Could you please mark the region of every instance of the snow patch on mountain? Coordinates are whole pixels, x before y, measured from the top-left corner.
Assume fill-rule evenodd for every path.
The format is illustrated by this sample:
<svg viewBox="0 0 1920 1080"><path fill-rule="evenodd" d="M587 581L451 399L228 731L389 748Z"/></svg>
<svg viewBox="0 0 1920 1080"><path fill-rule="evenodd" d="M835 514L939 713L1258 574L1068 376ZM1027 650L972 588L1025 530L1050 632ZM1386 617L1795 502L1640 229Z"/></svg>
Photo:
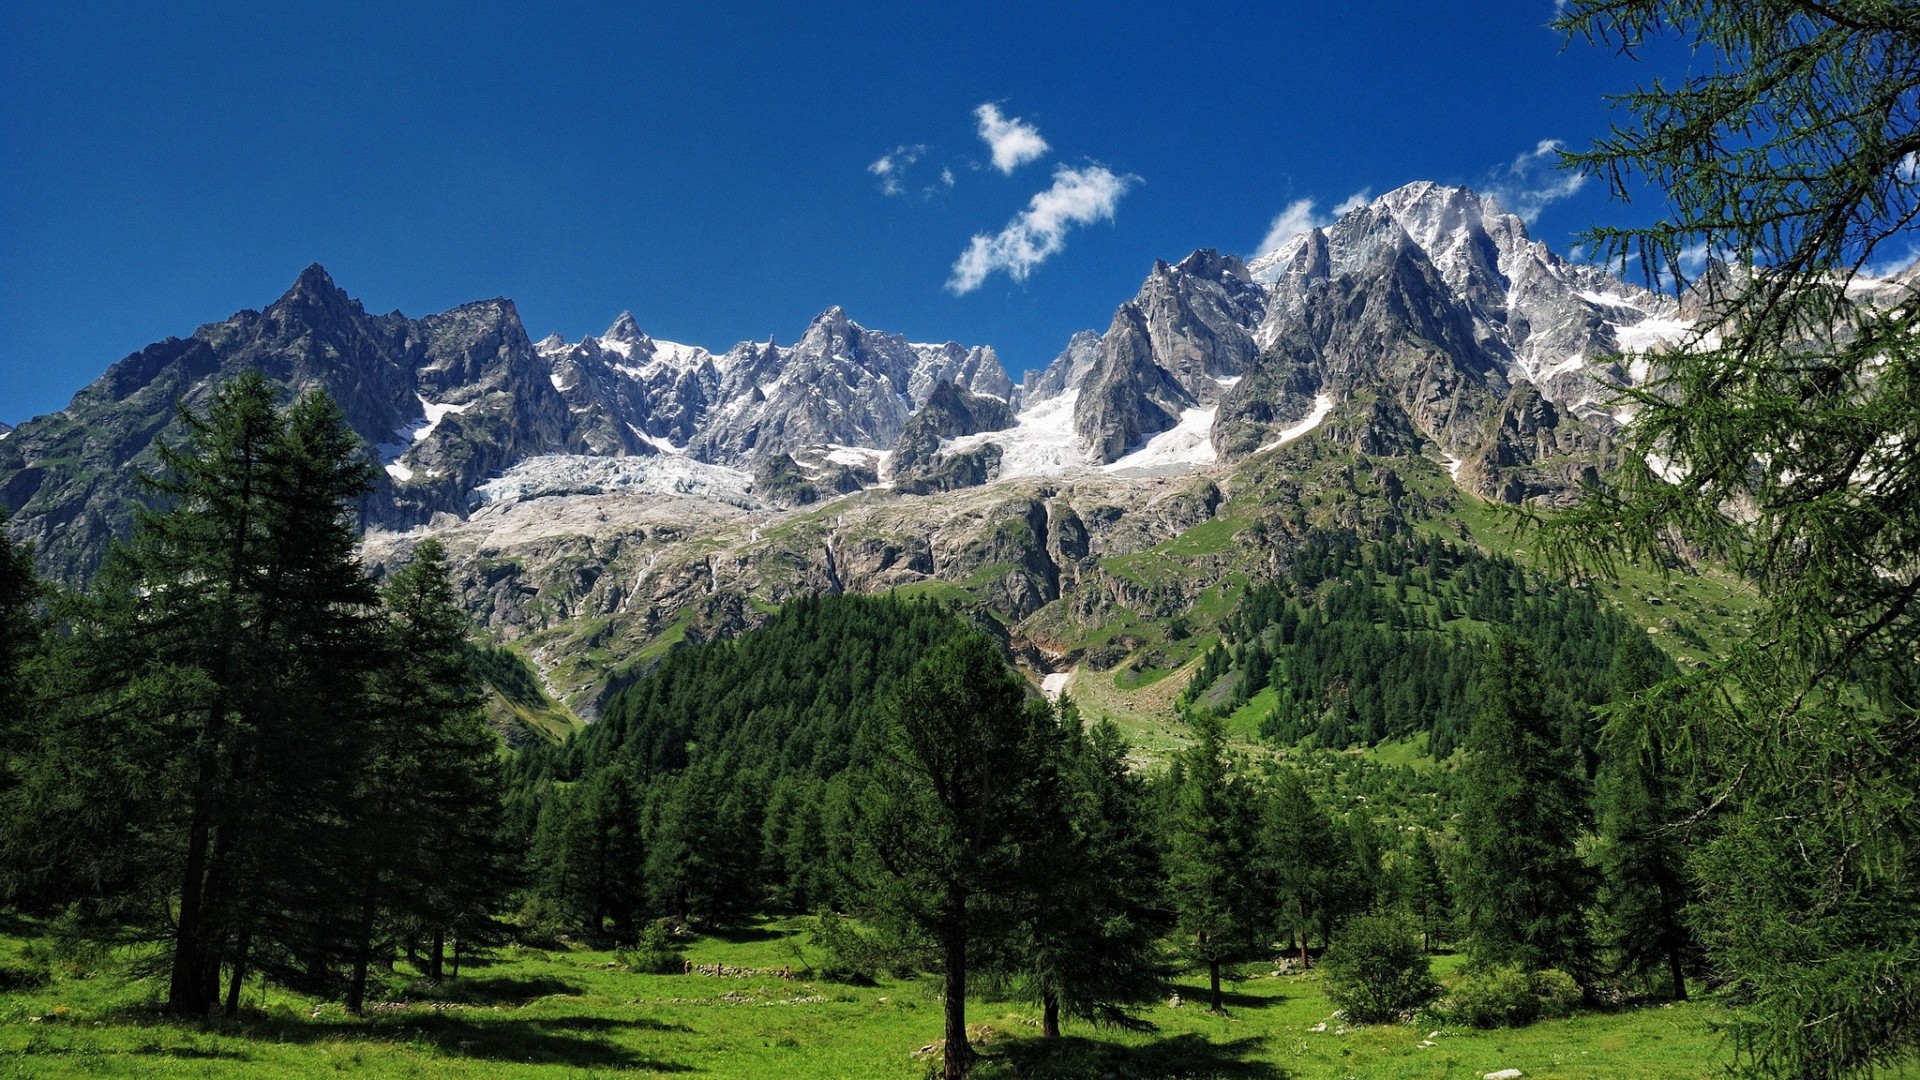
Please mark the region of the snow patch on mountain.
<svg viewBox="0 0 1920 1080"><path fill-rule="evenodd" d="M750 510L765 508L751 493L752 475L741 470L700 462L684 455L664 454L641 457L612 458L586 455L542 455L523 460L499 476L476 486L472 498L475 505L535 499L548 496L609 494L665 496L703 499Z"/></svg>
<svg viewBox="0 0 1920 1080"><path fill-rule="evenodd" d="M1077 387L1036 403L1019 415L1016 427L942 441L941 452L966 452L988 444L998 445L1002 451L999 478L1062 476L1087 470L1088 464L1073 424L1074 405L1079 392Z"/></svg>
<svg viewBox="0 0 1920 1080"><path fill-rule="evenodd" d="M1159 475L1171 471L1186 471L1214 463L1218 459L1210 437L1218 406L1183 409L1179 423L1173 428L1153 436L1139 449L1103 467L1105 473L1123 475Z"/></svg>
<svg viewBox="0 0 1920 1080"><path fill-rule="evenodd" d="M431 435L445 416L465 412L473 403L460 404L434 403L416 393L416 398L423 409L423 417L393 432L398 442L378 444L375 448L383 468L394 480L404 483L412 479L414 471L398 461L408 450Z"/></svg>
<svg viewBox="0 0 1920 1080"><path fill-rule="evenodd" d="M1273 450L1308 434L1331 412L1334 404L1330 396L1321 394L1316 397L1313 409L1306 418L1286 429L1274 440L1259 447L1256 453Z"/></svg>

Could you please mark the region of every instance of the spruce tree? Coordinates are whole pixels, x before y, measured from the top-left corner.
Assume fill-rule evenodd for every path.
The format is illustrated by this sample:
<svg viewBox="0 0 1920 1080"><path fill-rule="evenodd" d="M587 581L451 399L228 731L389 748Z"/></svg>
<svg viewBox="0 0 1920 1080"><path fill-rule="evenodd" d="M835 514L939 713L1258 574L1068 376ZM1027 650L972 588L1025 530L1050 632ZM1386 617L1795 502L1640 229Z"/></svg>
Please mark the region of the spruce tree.
<svg viewBox="0 0 1920 1080"><path fill-rule="evenodd" d="M1475 709L1460 780L1461 865L1457 883L1471 938L1470 953L1477 962L1515 964L1530 970L1556 968L1583 975L1590 965L1584 912L1592 894L1590 875L1574 850L1584 824L1585 786L1538 701L1541 672L1529 646L1503 633L1489 645L1474 686Z"/></svg>
<svg viewBox="0 0 1920 1080"><path fill-rule="evenodd" d="M1179 755L1180 782L1175 790L1167 857L1169 894L1177 916L1177 926L1193 958L1208 967L1211 1010L1224 1011L1219 977L1222 963L1245 954L1256 941L1259 908L1253 823L1256 806L1247 784L1230 770L1221 721L1205 710L1193 719L1194 743Z"/></svg>
<svg viewBox="0 0 1920 1080"><path fill-rule="evenodd" d="M990 638L969 630L939 645L913 668L887 709L886 742L867 795L863 851L873 869L870 913L897 937L931 946L942 974L945 1029L943 1075L951 1080L964 1076L973 1055L966 1032L965 1005L974 959L990 953L1016 927L1023 901L1037 892L1036 879L1050 870L1037 857L1057 843L1060 829L1057 729L1047 708L1008 667Z"/></svg>

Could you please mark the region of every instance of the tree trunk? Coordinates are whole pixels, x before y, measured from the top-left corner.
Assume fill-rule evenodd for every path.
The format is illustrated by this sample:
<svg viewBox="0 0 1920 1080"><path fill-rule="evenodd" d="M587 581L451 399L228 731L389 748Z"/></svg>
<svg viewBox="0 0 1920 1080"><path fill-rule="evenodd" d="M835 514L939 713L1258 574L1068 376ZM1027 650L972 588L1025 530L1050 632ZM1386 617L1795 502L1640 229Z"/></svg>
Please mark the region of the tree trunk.
<svg viewBox="0 0 1920 1080"><path fill-rule="evenodd" d="M1209 968L1211 995L1211 1011L1217 1014L1224 1013L1221 985L1220 964L1219 959L1209 958Z"/></svg>
<svg viewBox="0 0 1920 1080"><path fill-rule="evenodd" d="M225 1014L229 1017L236 1016L239 1010L244 980L247 974L247 962L250 949L250 931L243 930L237 945L228 992L225 1004Z"/></svg>
<svg viewBox="0 0 1920 1080"><path fill-rule="evenodd" d="M461 940L456 936L452 942L451 955L451 977L455 979L459 977L461 954Z"/></svg>
<svg viewBox="0 0 1920 1080"><path fill-rule="evenodd" d="M1043 994L1043 1038L1060 1038L1059 999L1057 991L1048 988Z"/></svg>
<svg viewBox="0 0 1920 1080"><path fill-rule="evenodd" d="M1669 944L1668 955L1673 1000L1682 1001L1688 1000L1681 951L1679 944Z"/></svg>
<svg viewBox="0 0 1920 1080"><path fill-rule="evenodd" d="M429 978L437 981L441 979L443 974L443 964L445 935L444 928L437 927L433 930L432 943L429 961Z"/></svg>
<svg viewBox="0 0 1920 1080"><path fill-rule="evenodd" d="M209 804L215 781L215 759L210 750L202 753L195 795L196 805L190 826L185 865L183 873L166 1011L177 1016L204 1016L211 1002L204 997L204 949L202 940L206 877L211 828Z"/></svg>
<svg viewBox="0 0 1920 1080"><path fill-rule="evenodd" d="M372 949L371 939L376 908L375 900L370 890L364 898L355 931L354 948L354 962L345 1007L350 1015L358 1016L363 1014L365 994Z"/></svg>
<svg viewBox="0 0 1920 1080"><path fill-rule="evenodd" d="M945 1038L943 1065L943 1080L962 1080L973 1055L966 1037L965 1002L967 978L967 953L964 932L948 933L943 946Z"/></svg>

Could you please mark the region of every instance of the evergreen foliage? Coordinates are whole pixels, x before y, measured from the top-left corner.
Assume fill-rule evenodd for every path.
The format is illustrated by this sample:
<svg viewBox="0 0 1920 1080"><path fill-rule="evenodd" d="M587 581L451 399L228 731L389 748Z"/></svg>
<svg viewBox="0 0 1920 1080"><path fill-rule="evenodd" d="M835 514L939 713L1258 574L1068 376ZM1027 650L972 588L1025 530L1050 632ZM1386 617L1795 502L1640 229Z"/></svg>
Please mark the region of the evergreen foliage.
<svg viewBox="0 0 1920 1080"><path fill-rule="evenodd" d="M492 914L504 900L514 866L502 834L503 779L496 753L497 739L487 725L467 642L468 619L456 604L444 547L429 539L414 549L412 562L393 576L382 595L385 614L379 663L369 682L367 722L361 734L362 761L355 803L361 890L353 973L347 995L349 1012L361 1010L379 919L401 933L424 936L429 943L427 976L438 979L447 938L485 941L492 933Z"/></svg>
<svg viewBox="0 0 1920 1080"><path fill-rule="evenodd" d="M1152 828L1147 818L1143 780L1126 767L1127 742L1109 719L1084 729L1077 707L1064 697L1057 708L1064 834L1052 839L1029 911L1027 939L1020 950L1019 975L1043 1006L1042 1034L1057 1038L1061 1013L1097 1024L1137 1029L1148 1026L1128 1007L1163 997L1167 985L1156 943L1165 928L1157 914L1161 871Z"/></svg>
<svg viewBox="0 0 1920 1080"><path fill-rule="evenodd" d="M945 1038L943 1075L954 1080L964 1075L973 1058L964 1018L970 968L1017 924L1029 899L1046 891L1041 879L1062 869L1056 853L1065 839L1057 727L1047 706L1033 699L1023 680L1009 670L993 642L976 631L944 641L912 670L888 703L884 741L863 808L862 850L876 894L870 912L900 939L924 943L937 956L944 983ZM1055 958L1045 971L1057 993L1070 987Z"/></svg>
<svg viewBox="0 0 1920 1080"><path fill-rule="evenodd" d="M1173 807L1167 842L1168 887L1177 916L1177 927L1193 959L1208 966L1211 1010L1222 1012L1221 964L1247 954L1256 943L1263 909L1257 883L1254 823L1258 809L1252 786L1229 768L1222 726L1216 718L1202 713L1193 723L1194 743L1180 754L1178 782L1172 788Z"/></svg>
<svg viewBox="0 0 1920 1080"><path fill-rule="evenodd" d="M1562 741L1590 757L1594 737L1589 711L1607 700L1606 666L1616 642L1631 630L1621 617L1598 606L1590 592L1548 583L1508 560L1457 547L1437 538L1364 542L1348 531L1311 533L1294 553L1286 578L1251 588L1222 628L1223 642L1210 650L1181 701L1190 707L1219 698L1207 690L1231 675L1231 691L1217 708L1231 711L1271 686L1279 701L1261 723L1262 736L1286 744L1311 736L1319 746L1337 748L1430 732L1430 753L1443 759L1462 741L1471 713L1468 692L1485 627L1504 628L1531 642L1543 658L1540 695Z"/></svg>
<svg viewBox="0 0 1920 1080"><path fill-rule="evenodd" d="M138 512L133 540L117 549L88 595L64 599L37 692L46 712L18 744L0 806L7 891L16 902L69 911L73 926L99 943L140 946L166 975L168 1011L199 1018L223 1001L230 1014L251 971L318 992L363 992L377 922L467 933L490 915L502 866L490 826L499 817L492 734L478 723L470 677L464 673L464 625L434 551L394 582L390 619L379 618L379 597L359 562L351 509L368 484L369 462L332 401L315 393L277 409L274 389L255 372L220 386L204 415L183 411L187 442L162 452L163 473L150 481L155 504Z"/></svg>
<svg viewBox="0 0 1920 1080"><path fill-rule="evenodd" d="M1637 412L1620 466L1581 506L1549 525L1545 550L1604 573L1619 556L1667 565L1702 554L1734 566L1769 601L1751 636L1728 657L1679 681L1642 712L1712 815L1702 815L1690 867L1701 886L1693 923L1714 972L1749 1003L1733 1035L1754 1074L1835 1077L1867 1074L1920 1048L1920 877L1913 870L1920 827L1913 748L1920 715L1912 680L1920 636L1920 306L1909 293L1862 303L1855 278L1911 257L1920 155L1920 16L1900 0L1754 0L1573 0L1559 22L1567 34L1613 48L1678 34L1711 60L1676 82L1647 84L1618 99L1625 120L1570 164L1609 181L1620 198L1649 187L1668 196L1664 219L1647 226L1592 231L1602 261L1629 261L1698 289L1701 315L1690 340L1658 357L1654 379L1625 393ZM1698 282L1688 282L1685 251L1715 256Z"/></svg>
<svg viewBox="0 0 1920 1080"><path fill-rule="evenodd" d="M1591 875L1574 850L1586 818L1586 790L1567 753L1553 737L1538 698L1539 665L1528 646L1511 636L1500 636L1489 646L1474 686L1476 713L1467 744L1460 803L1461 866L1457 877L1458 896L1466 911L1471 954L1480 964L1516 964L1528 971L1556 968L1583 971L1590 965L1584 913L1592 895Z"/></svg>
<svg viewBox="0 0 1920 1080"><path fill-rule="evenodd" d="M1323 944L1329 940L1335 924L1357 906L1352 853L1337 834L1331 817L1316 801L1296 768L1282 768L1265 794L1258 845L1263 880L1282 935L1296 939L1302 964L1307 961L1309 932L1318 933Z"/></svg>
<svg viewBox="0 0 1920 1080"><path fill-rule="evenodd" d="M534 890L545 909L558 911L579 931L627 939L644 918L661 915L723 920L760 908L804 912L823 906L853 908L862 895L850 885L856 781L875 762L884 739L887 701L918 661L965 624L936 604L887 597L805 596L787 603L767 624L736 639L678 649L610 698L599 720L562 746L529 745L510 767Z"/></svg>
<svg viewBox="0 0 1920 1080"><path fill-rule="evenodd" d="M1686 998L1686 974L1695 964L1696 945L1682 915L1695 896L1684 869L1685 854L1679 833L1685 802L1668 767L1665 726L1641 726L1635 723L1636 709L1645 708L1633 695L1651 695L1661 676L1671 672L1671 664L1645 641L1625 638L1614 660L1612 678L1620 698L1618 725L1610 725L1603 740L1603 759L1596 785L1597 831L1594 862L1600 874L1599 905L1606 945L1617 975L1633 983L1658 978L1672 999Z"/></svg>

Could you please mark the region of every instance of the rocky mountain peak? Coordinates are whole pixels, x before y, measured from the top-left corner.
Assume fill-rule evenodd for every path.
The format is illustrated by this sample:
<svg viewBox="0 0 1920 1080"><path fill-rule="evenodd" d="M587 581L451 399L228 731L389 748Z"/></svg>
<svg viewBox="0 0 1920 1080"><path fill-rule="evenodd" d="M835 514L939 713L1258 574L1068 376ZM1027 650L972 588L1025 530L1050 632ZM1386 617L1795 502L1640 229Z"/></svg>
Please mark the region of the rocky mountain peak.
<svg viewBox="0 0 1920 1080"><path fill-rule="evenodd" d="M292 285L265 313L270 320L279 324L302 323L311 326L323 326L366 314L362 305L337 286L322 264L314 263L304 269Z"/></svg>
<svg viewBox="0 0 1920 1080"><path fill-rule="evenodd" d="M637 344L647 339L647 335L641 331L630 311L623 311L608 329L600 337L601 342L616 342L628 344Z"/></svg>
<svg viewBox="0 0 1920 1080"><path fill-rule="evenodd" d="M1235 255L1221 253L1212 249L1198 249L1171 268L1180 273L1216 281L1231 280L1244 284L1251 284L1252 278L1245 263ZM1166 267L1163 261L1156 264L1156 270Z"/></svg>

